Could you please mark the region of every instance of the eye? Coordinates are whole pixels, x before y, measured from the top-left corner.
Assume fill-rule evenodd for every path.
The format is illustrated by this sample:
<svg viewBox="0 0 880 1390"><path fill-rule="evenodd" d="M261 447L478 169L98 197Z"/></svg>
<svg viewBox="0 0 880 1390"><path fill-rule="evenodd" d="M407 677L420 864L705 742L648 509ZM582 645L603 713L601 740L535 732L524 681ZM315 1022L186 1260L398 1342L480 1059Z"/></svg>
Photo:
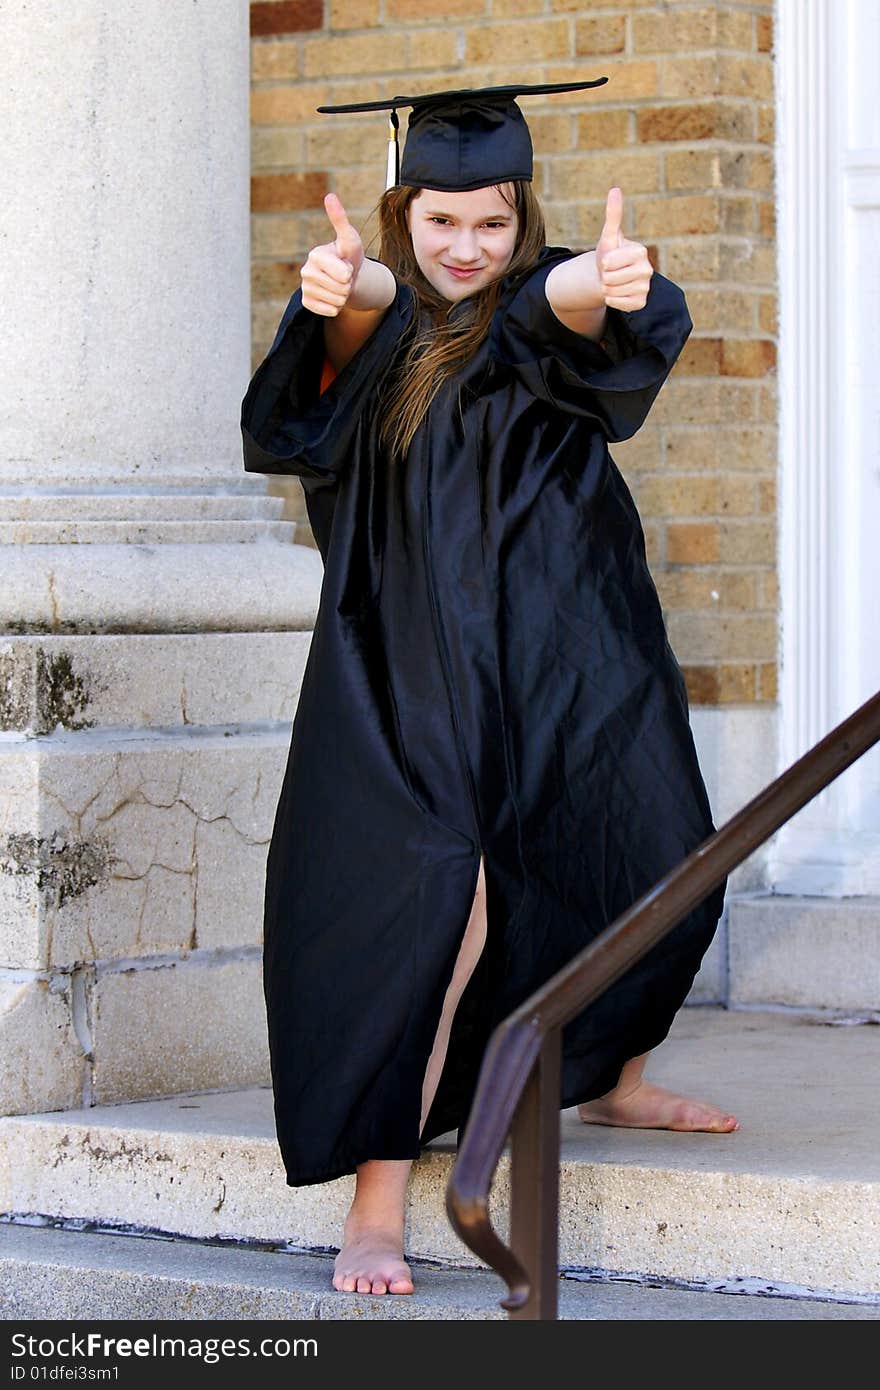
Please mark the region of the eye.
<svg viewBox="0 0 880 1390"><path fill-rule="evenodd" d="M504 222L496 221L487 221L484 225L488 227L496 228L500 228L505 226Z"/></svg>
<svg viewBox="0 0 880 1390"><path fill-rule="evenodd" d="M449 219L443 217L438 215L431 215L429 218L430 221L441 224L446 225Z"/></svg>

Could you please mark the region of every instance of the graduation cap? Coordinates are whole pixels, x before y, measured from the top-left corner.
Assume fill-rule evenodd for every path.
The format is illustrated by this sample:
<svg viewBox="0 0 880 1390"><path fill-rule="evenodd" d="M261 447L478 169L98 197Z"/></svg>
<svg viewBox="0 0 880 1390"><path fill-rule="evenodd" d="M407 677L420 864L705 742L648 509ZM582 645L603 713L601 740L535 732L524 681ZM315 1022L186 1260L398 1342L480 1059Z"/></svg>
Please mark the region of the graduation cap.
<svg viewBox="0 0 880 1390"><path fill-rule="evenodd" d="M389 110L389 141L386 189L401 184L447 191L465 191L513 180L532 180L533 148L526 120L516 102L517 96L579 90L604 85L608 80L607 76L586 82L528 85L515 85L445 91L418 96L398 96L393 99L316 108L321 113L342 113L381 110ZM411 107L402 164L399 156L397 111L398 107Z"/></svg>

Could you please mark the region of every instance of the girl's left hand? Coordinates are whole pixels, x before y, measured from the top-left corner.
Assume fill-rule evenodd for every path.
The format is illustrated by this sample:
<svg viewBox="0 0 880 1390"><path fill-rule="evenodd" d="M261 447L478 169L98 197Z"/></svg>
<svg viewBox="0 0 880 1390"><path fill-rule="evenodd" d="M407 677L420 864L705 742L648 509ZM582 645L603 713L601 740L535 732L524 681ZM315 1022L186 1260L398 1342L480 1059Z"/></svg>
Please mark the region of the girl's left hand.
<svg viewBox="0 0 880 1390"><path fill-rule="evenodd" d="M645 307L653 270L649 261L646 246L622 236L621 228L623 213L623 195L620 187L612 187L607 194L604 226L595 250L596 267L600 290L606 306L629 312Z"/></svg>

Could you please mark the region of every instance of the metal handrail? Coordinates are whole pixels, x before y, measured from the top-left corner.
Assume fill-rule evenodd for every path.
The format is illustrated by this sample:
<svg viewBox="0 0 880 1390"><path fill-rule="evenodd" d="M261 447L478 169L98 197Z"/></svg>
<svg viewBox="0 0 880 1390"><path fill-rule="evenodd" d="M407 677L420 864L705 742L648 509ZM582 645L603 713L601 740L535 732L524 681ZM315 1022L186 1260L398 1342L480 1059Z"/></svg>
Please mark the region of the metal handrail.
<svg viewBox="0 0 880 1390"><path fill-rule="evenodd" d="M486 1048L470 1114L447 1187L446 1209L454 1229L469 1248L502 1276L510 1292L500 1303L513 1317L545 1320L557 1317L560 1072L561 1029L669 932L743 860L880 739L880 691L793 764L686 857L495 1029ZM510 1245L503 1243L489 1219L489 1191L508 1134L511 1141Z"/></svg>

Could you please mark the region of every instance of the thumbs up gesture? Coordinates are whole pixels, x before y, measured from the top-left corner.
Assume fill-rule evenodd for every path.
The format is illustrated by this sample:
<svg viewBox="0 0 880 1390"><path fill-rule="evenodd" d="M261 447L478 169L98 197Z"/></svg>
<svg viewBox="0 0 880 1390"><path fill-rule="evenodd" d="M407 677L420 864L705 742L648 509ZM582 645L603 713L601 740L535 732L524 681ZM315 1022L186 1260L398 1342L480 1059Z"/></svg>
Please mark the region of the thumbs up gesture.
<svg viewBox="0 0 880 1390"><path fill-rule="evenodd" d="M328 193L324 199L324 206L336 237L331 242L314 247L310 252L301 270L303 306L322 316L336 317L350 297L365 257L364 247L360 235L349 221L341 201L335 193Z"/></svg>
<svg viewBox="0 0 880 1390"><path fill-rule="evenodd" d="M595 249L596 268L600 288L606 306L626 311L631 311L643 308L647 300L650 281L653 272L645 246L624 237L621 230L623 214L623 195L620 187L612 187L607 194L604 226Z"/></svg>

